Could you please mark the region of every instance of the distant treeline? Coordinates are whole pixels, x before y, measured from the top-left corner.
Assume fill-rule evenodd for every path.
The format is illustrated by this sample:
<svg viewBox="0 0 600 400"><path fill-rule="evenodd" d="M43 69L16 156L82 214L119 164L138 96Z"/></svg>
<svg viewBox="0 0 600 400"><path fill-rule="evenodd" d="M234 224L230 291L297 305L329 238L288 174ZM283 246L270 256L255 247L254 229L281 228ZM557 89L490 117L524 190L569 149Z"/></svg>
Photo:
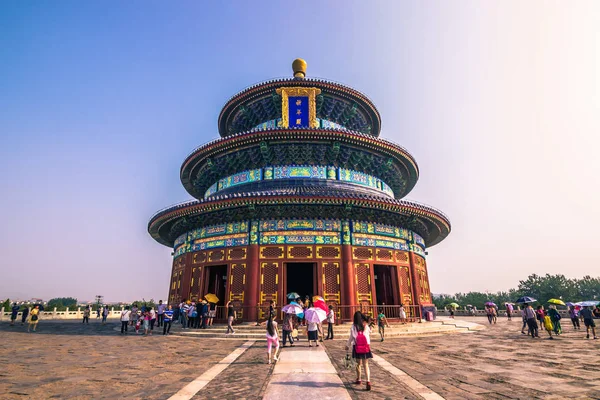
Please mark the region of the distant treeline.
<svg viewBox="0 0 600 400"><path fill-rule="evenodd" d="M487 301L492 301L500 307L507 302L513 302L522 296L529 296L537 299L539 303L543 304L552 298L560 299L566 302L574 302L592 300L596 300L600 301L600 277L593 278L590 276L585 276L580 279L569 279L560 274L556 275L547 274L543 276L532 274L525 280L520 280L517 288L504 292L489 293L479 292L457 293L453 295L442 294L433 298L434 303L439 310L454 302L459 304L462 308L469 304L478 308L482 309Z"/></svg>

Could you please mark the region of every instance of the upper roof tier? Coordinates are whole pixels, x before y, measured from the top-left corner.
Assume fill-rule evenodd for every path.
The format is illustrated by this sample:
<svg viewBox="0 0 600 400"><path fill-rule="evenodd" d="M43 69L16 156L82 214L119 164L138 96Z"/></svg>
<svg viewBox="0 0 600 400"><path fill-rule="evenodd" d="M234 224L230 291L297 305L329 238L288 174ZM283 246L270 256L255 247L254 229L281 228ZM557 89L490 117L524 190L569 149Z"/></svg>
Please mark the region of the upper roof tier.
<svg viewBox="0 0 600 400"><path fill-rule="evenodd" d="M294 77L271 80L251 86L233 96L224 106L219 116L218 122L219 132L222 137L255 129L262 124L278 124L282 115L282 95L278 88L313 88L318 89L316 96L316 118L323 127L339 126L351 130L379 137L381 126L380 114L371 100L364 94L347 86L327 80L311 78L306 78L306 63L298 58L293 64L294 72Z"/></svg>

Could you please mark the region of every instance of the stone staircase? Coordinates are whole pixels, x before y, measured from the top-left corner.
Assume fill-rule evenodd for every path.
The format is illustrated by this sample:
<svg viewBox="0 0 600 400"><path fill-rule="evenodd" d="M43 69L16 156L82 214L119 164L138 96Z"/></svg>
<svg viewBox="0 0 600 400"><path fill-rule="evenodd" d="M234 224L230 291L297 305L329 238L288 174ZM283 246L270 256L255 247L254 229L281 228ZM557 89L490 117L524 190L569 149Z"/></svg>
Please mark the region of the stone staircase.
<svg viewBox="0 0 600 400"><path fill-rule="evenodd" d="M386 338L408 337L415 336L435 335L459 333L469 333L484 329L484 326L476 323L459 320L452 320L448 318L440 318L434 321L417 323L397 324L396 323L390 324L390 328L386 328ZM206 329L187 329L183 330L177 327L170 332L175 335L202 338L266 340L265 334L266 328L264 325L256 327L255 323L245 323L234 326L236 334L230 335L226 335L226 325L222 324L214 325ZM348 323L334 326L334 337L337 339L347 339L351 325ZM300 328L299 333L300 341L307 341L306 328ZM372 332L371 336L373 340L379 339L379 335L376 328ZM328 326L324 324L325 332Z"/></svg>

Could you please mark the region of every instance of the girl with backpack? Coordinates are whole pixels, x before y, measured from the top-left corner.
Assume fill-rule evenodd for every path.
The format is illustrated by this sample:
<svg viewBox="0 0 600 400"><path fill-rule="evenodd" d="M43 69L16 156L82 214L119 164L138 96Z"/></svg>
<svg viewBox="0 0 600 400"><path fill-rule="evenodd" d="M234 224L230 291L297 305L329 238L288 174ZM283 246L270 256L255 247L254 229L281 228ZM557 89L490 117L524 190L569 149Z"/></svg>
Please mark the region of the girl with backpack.
<svg viewBox="0 0 600 400"><path fill-rule="evenodd" d="M370 338L371 330L367 323L367 319L360 311L356 311L353 320L353 324L350 331L350 335L346 347L347 352L352 345L352 357L357 361L356 368L357 377L355 384L359 385L362 383L361 378L361 365L364 365L366 378L367 382L366 387L367 392L371 390L370 371L367 359L374 358L370 350Z"/></svg>
<svg viewBox="0 0 600 400"><path fill-rule="evenodd" d="M272 346L275 345L275 350L273 358L274 362L278 360L277 354L279 349L279 345L278 330L277 322L273 321L273 316L274 315L270 314L267 321L266 328L267 347L268 359L268 363L271 364L271 356Z"/></svg>

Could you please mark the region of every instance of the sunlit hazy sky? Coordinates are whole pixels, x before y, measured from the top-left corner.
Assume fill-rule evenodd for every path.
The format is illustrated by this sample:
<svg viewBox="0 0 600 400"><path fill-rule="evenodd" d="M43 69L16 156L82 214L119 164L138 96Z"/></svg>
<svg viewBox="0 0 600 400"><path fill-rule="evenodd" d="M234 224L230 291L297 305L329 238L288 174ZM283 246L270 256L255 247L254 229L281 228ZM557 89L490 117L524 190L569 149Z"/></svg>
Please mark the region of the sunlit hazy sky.
<svg viewBox="0 0 600 400"><path fill-rule="evenodd" d="M600 275L600 254L598 240L600 189L600 1L410 2L390 1L238 2L2 2L0 7L0 298L73 296L85 301L101 293L108 301L166 297L171 264L171 250L156 243L146 232L148 218L158 209L189 198L177 176L184 157L195 147L217 137L217 116L225 100L246 86L272 77L291 76L291 61L298 56L308 60L308 75L342 82L364 92L374 101L382 115L382 136L406 147L420 163L420 181L407 198L430 204L448 214L454 226L448 239L429 250L428 265L433 293L479 290L506 290L531 273L563 273L568 276Z"/></svg>

